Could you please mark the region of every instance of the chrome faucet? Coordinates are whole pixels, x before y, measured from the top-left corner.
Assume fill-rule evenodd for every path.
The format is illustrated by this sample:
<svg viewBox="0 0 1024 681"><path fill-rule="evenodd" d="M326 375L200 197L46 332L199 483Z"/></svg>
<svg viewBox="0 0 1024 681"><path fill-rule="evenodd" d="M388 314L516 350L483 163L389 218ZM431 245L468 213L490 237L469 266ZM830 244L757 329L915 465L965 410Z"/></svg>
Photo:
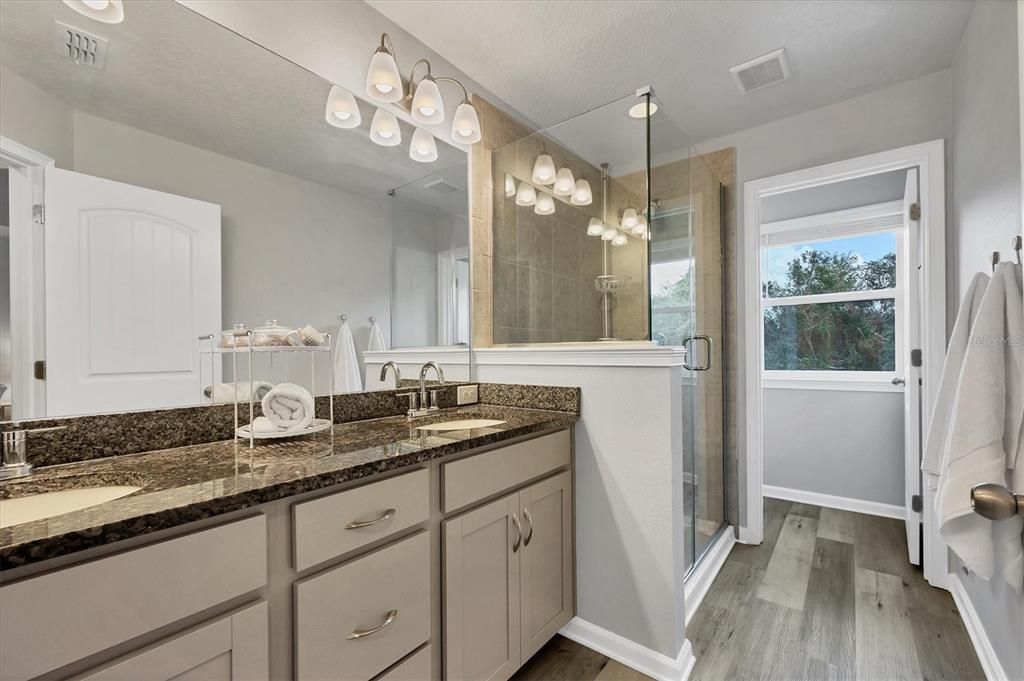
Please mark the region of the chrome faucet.
<svg viewBox="0 0 1024 681"><path fill-rule="evenodd" d="M381 368L379 380L382 382L386 381L387 372L389 368L393 370L395 382L395 388L396 390L400 388L401 378L399 366L393 361L387 361Z"/></svg>
<svg viewBox="0 0 1024 681"><path fill-rule="evenodd" d="M67 426L56 426L44 428L10 431L4 431L0 436L0 480L25 477L31 475L34 466L27 462L26 444L28 434L64 430Z"/></svg>
<svg viewBox="0 0 1024 681"><path fill-rule="evenodd" d="M426 385L426 377L429 369L434 368L440 385L445 385L444 373L440 366L434 361L429 361L422 366L419 379L420 411L438 410L438 404L428 402L428 397ZM427 406L429 403L429 410Z"/></svg>

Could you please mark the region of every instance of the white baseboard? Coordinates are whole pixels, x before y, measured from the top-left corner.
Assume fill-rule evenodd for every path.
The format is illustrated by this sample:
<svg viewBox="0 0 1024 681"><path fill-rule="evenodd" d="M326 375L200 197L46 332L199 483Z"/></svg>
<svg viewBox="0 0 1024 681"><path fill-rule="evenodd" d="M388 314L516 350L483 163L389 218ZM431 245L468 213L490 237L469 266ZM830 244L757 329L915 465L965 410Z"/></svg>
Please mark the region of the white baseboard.
<svg viewBox="0 0 1024 681"><path fill-rule="evenodd" d="M786 488L767 485L763 485L763 496L783 500L809 504L823 507L903 520L906 516L905 507L882 503Z"/></svg>
<svg viewBox="0 0 1024 681"><path fill-rule="evenodd" d="M679 655L674 659L636 643L619 635L584 620L577 616L568 622L559 633L572 640L658 681L686 681L695 663L695 659L690 642L685 640Z"/></svg>
<svg viewBox="0 0 1024 681"><path fill-rule="evenodd" d="M987 635L977 613L968 596L958 573L951 573L948 580L952 596L970 637L984 672L988 681L1006 681L1011 678L1003 668Z"/></svg>
<svg viewBox="0 0 1024 681"><path fill-rule="evenodd" d="M730 552L736 541L733 528L730 526L720 533L711 548L705 553L700 562L685 580L684 587L685 621L688 627L692 618L719 572L726 561Z"/></svg>

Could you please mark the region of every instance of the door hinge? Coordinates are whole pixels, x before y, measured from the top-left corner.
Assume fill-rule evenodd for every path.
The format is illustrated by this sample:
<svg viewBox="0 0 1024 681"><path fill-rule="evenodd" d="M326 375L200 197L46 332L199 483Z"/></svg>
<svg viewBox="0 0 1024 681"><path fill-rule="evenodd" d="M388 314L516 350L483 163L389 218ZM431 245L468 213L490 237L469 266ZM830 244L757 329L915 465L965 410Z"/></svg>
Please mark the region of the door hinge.
<svg viewBox="0 0 1024 681"><path fill-rule="evenodd" d="M46 381L46 360L38 360L33 363L33 374L35 379L37 380Z"/></svg>
<svg viewBox="0 0 1024 681"><path fill-rule="evenodd" d="M909 210L909 218L914 221L920 221L921 211L920 204L916 202L911 204Z"/></svg>
<svg viewBox="0 0 1024 681"><path fill-rule="evenodd" d="M921 349L912 349L910 355L911 362L911 366L916 367L922 367L922 353Z"/></svg>
<svg viewBox="0 0 1024 681"><path fill-rule="evenodd" d="M923 503L921 495L914 494L911 498L911 507L913 512L918 513L922 512L923 508Z"/></svg>
<svg viewBox="0 0 1024 681"><path fill-rule="evenodd" d="M45 204L35 204L32 208L32 212L34 223L41 225L45 225L45 221L46 217L45 212Z"/></svg>

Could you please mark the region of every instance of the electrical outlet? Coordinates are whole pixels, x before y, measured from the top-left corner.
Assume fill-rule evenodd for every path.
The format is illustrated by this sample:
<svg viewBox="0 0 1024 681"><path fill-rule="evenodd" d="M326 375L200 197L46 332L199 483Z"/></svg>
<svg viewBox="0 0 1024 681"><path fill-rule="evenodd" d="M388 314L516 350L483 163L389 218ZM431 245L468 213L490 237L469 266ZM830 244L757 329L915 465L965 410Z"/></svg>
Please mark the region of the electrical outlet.
<svg viewBox="0 0 1024 681"><path fill-rule="evenodd" d="M457 405L460 406L477 403L479 400L479 385L466 385L464 386L458 386L457 393Z"/></svg>

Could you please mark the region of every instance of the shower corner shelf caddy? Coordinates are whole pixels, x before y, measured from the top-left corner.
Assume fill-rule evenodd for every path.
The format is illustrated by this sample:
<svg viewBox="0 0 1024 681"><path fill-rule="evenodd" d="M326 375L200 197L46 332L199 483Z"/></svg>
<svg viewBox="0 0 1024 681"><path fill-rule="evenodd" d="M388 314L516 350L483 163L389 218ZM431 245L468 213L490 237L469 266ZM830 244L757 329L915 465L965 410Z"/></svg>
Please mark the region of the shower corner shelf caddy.
<svg viewBox="0 0 1024 681"><path fill-rule="evenodd" d="M216 404L213 388L215 381L214 356L219 355L231 355L232 362L234 422L234 439L244 438L249 440L249 447L253 448L256 439L278 439L306 435L326 430L332 427L334 420L334 380L333 371L329 371L330 383L328 394L329 408L329 419L320 419L314 418L308 426L296 432L274 433L255 433L252 427L255 405L254 394L253 355L283 353L288 354L301 353L310 354L310 391L313 396L314 412L316 403L315 380L316 358L317 354L326 354L328 358L332 358L332 337L330 333L325 334L326 342L322 345L295 346L289 345L252 345L252 332L248 332L247 345L239 347L222 347L215 344L216 334L210 334L199 337L200 342L206 341L210 346L200 349L200 355L209 355L210 359L211 389L210 404ZM238 363L237 359L239 354L246 354L248 367L249 423L239 425L239 411L238 386L247 382L238 382Z"/></svg>
<svg viewBox="0 0 1024 681"><path fill-rule="evenodd" d="M625 275L600 275L595 278L595 286L596 290L602 293L621 293L630 289L632 282L632 278Z"/></svg>

